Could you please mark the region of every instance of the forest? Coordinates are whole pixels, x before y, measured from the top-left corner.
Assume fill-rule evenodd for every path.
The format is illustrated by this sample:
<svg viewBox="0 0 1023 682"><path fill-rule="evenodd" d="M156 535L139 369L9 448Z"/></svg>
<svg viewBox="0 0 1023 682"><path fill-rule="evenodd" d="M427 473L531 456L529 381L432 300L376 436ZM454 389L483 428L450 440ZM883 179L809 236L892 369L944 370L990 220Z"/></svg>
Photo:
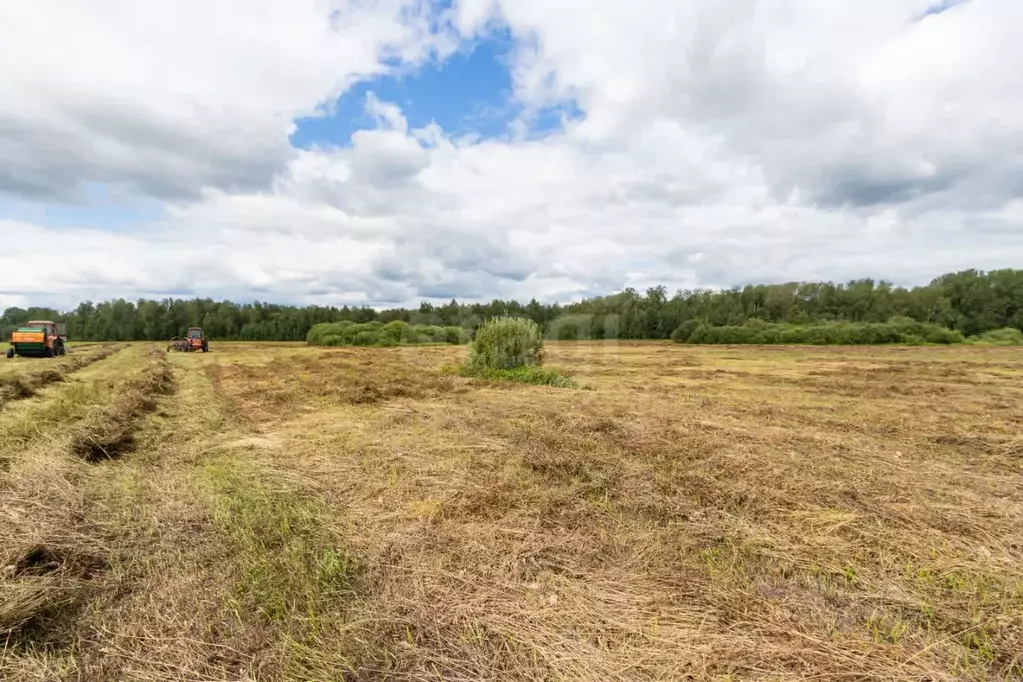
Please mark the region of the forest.
<svg viewBox="0 0 1023 682"><path fill-rule="evenodd" d="M460 303L454 300L439 306L424 301L418 308L378 310L367 307L292 306L258 302L245 304L207 299L123 300L82 303L69 312L42 308L7 308L0 317L0 331L5 339L13 328L33 318L66 322L71 340L94 341L163 340L182 335L189 326L203 326L210 339L231 340L303 341L315 324L348 321L356 323L404 321L415 326L460 327L471 333L487 318L503 315L525 316L540 324L549 339L669 339L680 327L690 332L702 327L700 336L710 342L723 335L707 332L712 328L757 326L762 323L795 326L809 326L832 322L880 324L895 320L907 320L952 330L968 338L1004 328L1023 329L1023 270L1007 269L990 271L968 270L942 275L926 285L902 288L885 281L863 279L842 283L822 282L748 285L725 290L705 289L684 290L670 294L664 286L652 287L643 292L630 288L615 294L567 304L494 300L488 303Z"/></svg>

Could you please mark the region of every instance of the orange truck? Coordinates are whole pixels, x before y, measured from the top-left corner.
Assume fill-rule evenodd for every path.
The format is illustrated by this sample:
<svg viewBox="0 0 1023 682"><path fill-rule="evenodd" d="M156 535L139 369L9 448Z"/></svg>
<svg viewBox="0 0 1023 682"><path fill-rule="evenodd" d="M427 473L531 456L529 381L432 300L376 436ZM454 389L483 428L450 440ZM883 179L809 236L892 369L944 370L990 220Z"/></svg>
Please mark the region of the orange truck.
<svg viewBox="0 0 1023 682"><path fill-rule="evenodd" d="M66 355L67 351L66 346L67 340L66 325L49 321L40 321L36 320L29 322L12 333L9 347L6 352L6 358L21 357L54 357Z"/></svg>

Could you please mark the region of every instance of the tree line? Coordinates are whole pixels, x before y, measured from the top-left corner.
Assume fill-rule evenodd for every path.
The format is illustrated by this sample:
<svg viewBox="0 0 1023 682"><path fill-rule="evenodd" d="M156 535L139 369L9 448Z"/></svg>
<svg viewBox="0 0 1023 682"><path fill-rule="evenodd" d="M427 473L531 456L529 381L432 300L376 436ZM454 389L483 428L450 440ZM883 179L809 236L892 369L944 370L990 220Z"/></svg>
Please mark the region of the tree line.
<svg viewBox="0 0 1023 682"><path fill-rule="evenodd" d="M238 303L208 299L118 300L96 303L86 301L70 312L41 308L8 308L0 317L0 330L6 338L12 328L33 318L66 322L71 339L93 341L162 340L183 335L189 326L202 326L210 338L224 340L302 341L315 324L349 321L355 323L404 321L409 324L464 328L471 333L486 319L506 315L526 317L540 325L548 339L668 339L683 324L710 328L745 326L751 320L777 324L808 325L826 322L881 323L902 318L954 330L968 337L1003 328L1023 329L1023 270L1005 269L990 271L968 270L942 275L926 285L900 288L888 282L863 279L842 283L823 282L749 285L725 290L691 289L669 294L665 286L652 287L643 292L630 288L618 293L567 304L494 300L488 303L421 304L418 308L378 310L367 307L290 306L265 303Z"/></svg>

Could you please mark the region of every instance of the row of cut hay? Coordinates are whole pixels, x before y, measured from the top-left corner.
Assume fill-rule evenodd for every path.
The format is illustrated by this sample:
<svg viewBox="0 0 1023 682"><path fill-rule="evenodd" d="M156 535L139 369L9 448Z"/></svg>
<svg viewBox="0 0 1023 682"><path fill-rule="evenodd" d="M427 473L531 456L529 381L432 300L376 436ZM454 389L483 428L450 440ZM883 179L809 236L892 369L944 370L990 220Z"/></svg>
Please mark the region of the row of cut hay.
<svg viewBox="0 0 1023 682"><path fill-rule="evenodd" d="M0 585L0 637L12 647L22 643L38 645L61 642L72 628L78 613L95 584L95 575L106 568L106 562L99 551L102 548L84 545L79 541L69 546L39 544L28 547L18 547L16 552L8 552L4 562Z"/></svg>
<svg viewBox="0 0 1023 682"><path fill-rule="evenodd" d="M118 346L108 346L94 352L70 356L56 367L47 365L29 372L0 375L0 406L10 401L32 397L40 389L50 384L64 381L67 375L80 370L112 355L124 347Z"/></svg>
<svg viewBox="0 0 1023 682"><path fill-rule="evenodd" d="M89 504L82 490L82 464L46 447L21 452L17 466L0 473L0 647L0 673L0 679L25 679L25 652L70 650L78 646L82 619L90 617L86 606L107 584L104 577L109 565L110 547L94 525L85 523ZM64 359L57 365L21 376L29 386L43 386L122 350L124 346L108 346ZM170 380L169 367L161 367L156 361L162 354L146 354L142 373L116 387L112 407L125 404L126 392L162 390ZM100 437L101 409L87 415L79 430L72 430L73 447L86 432Z"/></svg>
<svg viewBox="0 0 1023 682"><path fill-rule="evenodd" d="M123 381L116 387L112 401L89 414L73 432L70 447L71 453L88 461L93 462L116 457L130 449L133 443L135 430L141 418L155 409L160 396L172 393L174 387L173 372L163 353L153 346L145 352L145 365L139 374Z"/></svg>
<svg viewBox="0 0 1023 682"><path fill-rule="evenodd" d="M0 474L0 648L10 652L64 648L71 645L83 609L95 590L100 589L109 551L102 539L82 523L87 505L79 488L79 475L75 462L43 448L20 454L18 466ZM0 679L24 679L24 671L17 668L17 656L0 654Z"/></svg>

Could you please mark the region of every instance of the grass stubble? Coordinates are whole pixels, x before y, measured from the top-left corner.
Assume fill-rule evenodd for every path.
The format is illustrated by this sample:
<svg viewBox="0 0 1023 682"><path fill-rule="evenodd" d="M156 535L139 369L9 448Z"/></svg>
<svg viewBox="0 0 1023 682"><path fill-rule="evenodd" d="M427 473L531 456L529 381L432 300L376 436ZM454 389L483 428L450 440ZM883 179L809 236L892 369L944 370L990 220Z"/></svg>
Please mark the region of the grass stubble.
<svg viewBox="0 0 1023 682"><path fill-rule="evenodd" d="M1013 349L682 348L660 344L555 344L550 357L591 391L471 380L439 371L460 349L314 349L223 345L207 356L172 356L174 394L157 389L136 415L103 432L100 416L139 406L117 391L139 377L125 365L95 371L91 406L58 411L52 406L75 387L56 384L3 417L4 448L20 443L0 477L5 557L0 599L0 677L106 679L503 679L1010 680L1023 678L1023 443L1020 439L1023 361ZM72 453L82 433L125 433L133 446L95 464ZM43 418L38 434L23 427L26 417L59 413L67 429Z"/></svg>

